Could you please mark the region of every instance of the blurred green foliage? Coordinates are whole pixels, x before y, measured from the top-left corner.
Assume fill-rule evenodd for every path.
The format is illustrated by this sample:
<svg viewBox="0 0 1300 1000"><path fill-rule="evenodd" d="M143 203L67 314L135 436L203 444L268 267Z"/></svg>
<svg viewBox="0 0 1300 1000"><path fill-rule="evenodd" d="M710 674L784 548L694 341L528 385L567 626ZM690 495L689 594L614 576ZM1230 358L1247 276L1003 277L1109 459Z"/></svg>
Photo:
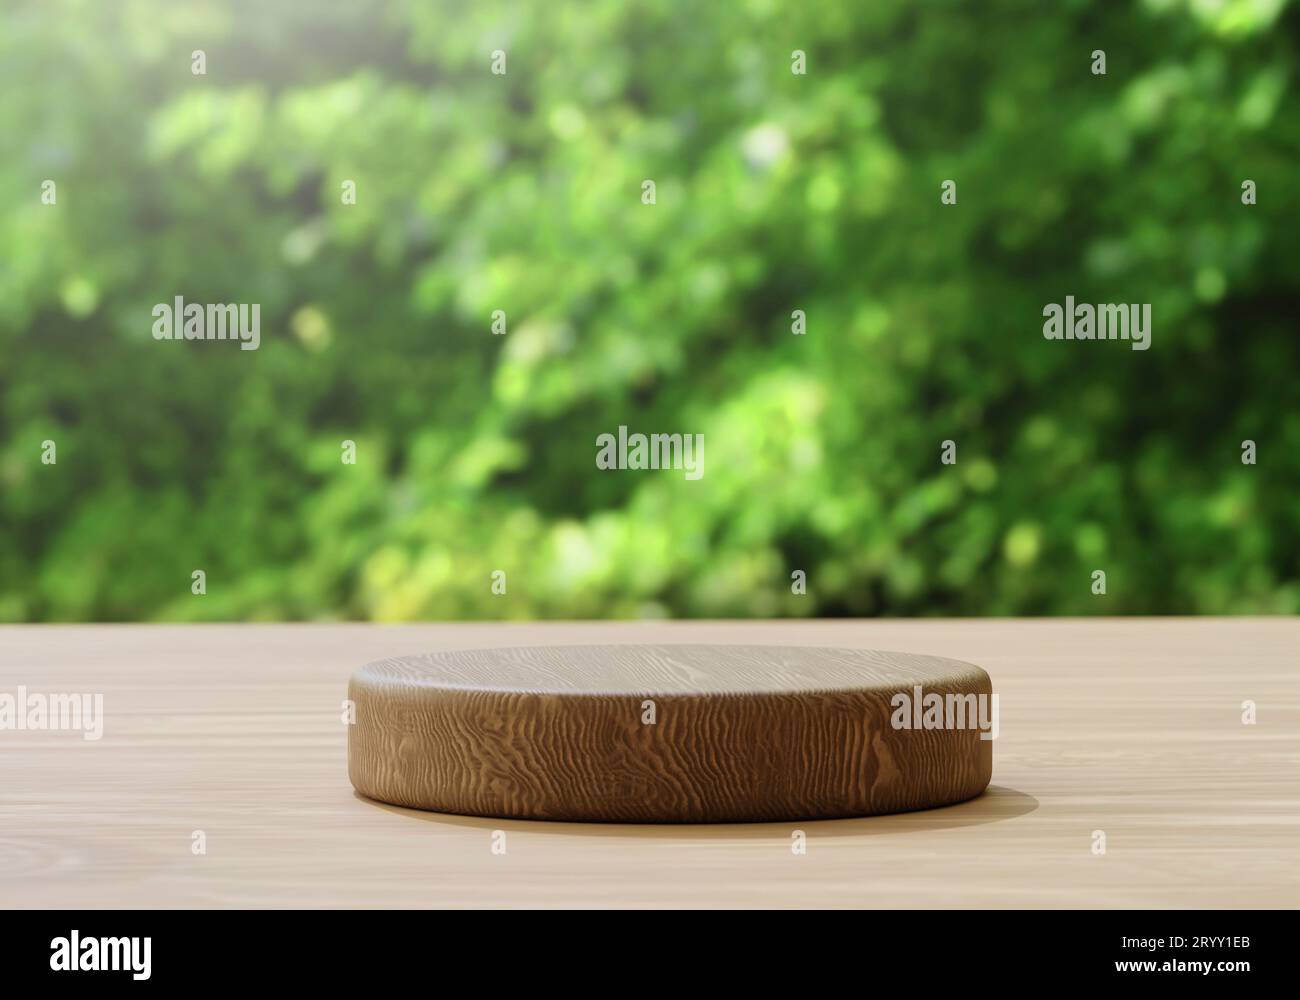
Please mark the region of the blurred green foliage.
<svg viewBox="0 0 1300 1000"><path fill-rule="evenodd" d="M348 3L17 0L0 17L0 620L219 619L1297 612L1300 608L1300 414L1297 410L1300 119L1294 94L1298 16L1280 0L930 3L413 0ZM190 301L261 303L262 349L151 339L151 307L179 294ZM1152 302L1153 347L1044 341L1041 308L1069 294L1084 302ZM640 431L704 433L707 474L596 471L595 438L623 424ZM940 205L940 183L957 180L958 204ZM207 596L190 595L193 569L207 571ZM958 442L957 465L939 463L943 440ZM1093 569L1108 572L1107 596L1090 592ZM507 51L507 75L490 73L492 50ZM1107 51L1107 75L1090 73L1093 49ZM41 204L42 180L57 181L57 205ZM1258 442L1258 465L1241 464L1245 438ZM807 597L790 593L795 569L808 573ZM807 75L790 73L792 50L807 52ZM340 463L342 440L357 442L357 465ZM1258 206L1240 202L1245 178L1258 184ZM807 336L790 334L794 309L807 313ZM642 180L656 180L657 204L641 204ZM57 442L57 465L40 464L45 439ZM191 74L192 50L205 51L207 75ZM490 591L495 569L507 572L507 596ZM341 203L343 181L356 181L356 205ZM489 332L499 308L510 332Z"/></svg>

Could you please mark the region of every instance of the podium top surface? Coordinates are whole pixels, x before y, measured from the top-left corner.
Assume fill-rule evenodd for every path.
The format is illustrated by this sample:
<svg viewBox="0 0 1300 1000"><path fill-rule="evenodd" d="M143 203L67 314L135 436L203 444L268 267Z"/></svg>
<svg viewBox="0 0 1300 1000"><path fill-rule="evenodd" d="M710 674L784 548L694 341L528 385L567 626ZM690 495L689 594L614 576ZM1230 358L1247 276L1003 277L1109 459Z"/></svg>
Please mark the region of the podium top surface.
<svg viewBox="0 0 1300 1000"><path fill-rule="evenodd" d="M987 675L975 665L942 657L879 650L788 646L706 645L627 645L528 646L444 651L376 660L359 669L353 677L359 683L408 688L550 694L573 696L664 694L680 696L797 693L824 691L897 689L914 685L967 688L987 684Z"/></svg>

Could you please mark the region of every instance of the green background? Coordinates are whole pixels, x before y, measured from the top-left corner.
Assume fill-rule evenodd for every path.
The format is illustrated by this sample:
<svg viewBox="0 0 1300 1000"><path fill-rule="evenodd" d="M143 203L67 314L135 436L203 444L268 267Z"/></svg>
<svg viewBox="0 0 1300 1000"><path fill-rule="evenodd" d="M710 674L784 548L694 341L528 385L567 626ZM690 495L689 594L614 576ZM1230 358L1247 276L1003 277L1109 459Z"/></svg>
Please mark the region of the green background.
<svg viewBox="0 0 1300 1000"><path fill-rule="evenodd" d="M1300 115L1294 97L1298 14L1279 2L569 2L41 2L5 3L0 44L0 620L422 618L996 614L1291 613L1300 610L1300 416L1297 412ZM261 303L262 348L152 340L151 306L179 295L190 301ZM1070 296L1086 302L1152 303L1153 346L1044 341L1042 307ZM595 469L595 438L622 423L637 431L705 434L705 476ZM207 596L190 594L192 570L207 572ZM940 204L942 180L957 181L957 205ZM507 51L507 75L490 73L492 50ZM1242 180L1257 182L1258 205L1241 204ZM1241 463L1242 440L1257 442L1258 465ZM41 204L42 180L57 182L57 205ZM1107 75L1092 75L1092 50L1106 50ZM807 52L807 75L791 74L793 49ZM794 309L807 313L807 335L790 334ZM342 440L357 442L357 464L341 464ZM807 572L807 595L791 594L792 571ZM957 443L957 464L940 464L941 442ZM1108 594L1092 594L1093 570L1106 570ZM191 74L192 50L205 51L207 75ZM57 442L57 465L40 463L45 439ZM641 203L643 180L657 182L657 204ZM357 204L341 204L343 181L356 181ZM496 569L507 573L507 595L490 592ZM489 331L499 308L509 333Z"/></svg>

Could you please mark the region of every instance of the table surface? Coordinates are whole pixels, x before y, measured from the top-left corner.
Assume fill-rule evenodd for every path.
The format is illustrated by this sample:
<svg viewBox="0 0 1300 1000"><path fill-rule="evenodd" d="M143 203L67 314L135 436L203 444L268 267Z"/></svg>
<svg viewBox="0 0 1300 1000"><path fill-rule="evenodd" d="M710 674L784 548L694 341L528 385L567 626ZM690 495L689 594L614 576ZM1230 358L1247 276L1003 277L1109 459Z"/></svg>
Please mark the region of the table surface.
<svg viewBox="0 0 1300 1000"><path fill-rule="evenodd" d="M0 692L103 693L105 724L98 742L72 732L0 731L0 905L11 907L851 906L864 907L1295 907L1300 900L1300 618L927 620L374 625L0 626ZM1001 700L990 791L970 803L926 812L795 825L637 826L538 823L431 814L382 805L356 796L348 781L342 704L351 670L370 660L447 648L624 642L770 644L878 648L953 657L985 667ZM1256 723L1243 723L1243 702L1255 703ZM805 834L806 854L793 852L796 828ZM1105 833L1105 854L1094 853L1098 830Z"/></svg>

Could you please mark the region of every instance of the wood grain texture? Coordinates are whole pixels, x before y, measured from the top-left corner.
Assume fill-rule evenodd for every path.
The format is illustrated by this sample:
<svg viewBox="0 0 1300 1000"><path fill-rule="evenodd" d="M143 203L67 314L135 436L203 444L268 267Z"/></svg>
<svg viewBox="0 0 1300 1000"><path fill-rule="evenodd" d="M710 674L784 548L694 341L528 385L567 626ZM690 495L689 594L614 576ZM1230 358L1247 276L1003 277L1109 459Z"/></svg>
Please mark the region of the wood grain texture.
<svg viewBox="0 0 1300 1000"><path fill-rule="evenodd" d="M956 719L962 728L893 728L891 700L896 694L988 698L990 677L974 665L931 656L833 648L681 645L519 647L444 652L376 661L355 672L348 690L358 714L349 734L349 776L360 793L396 805L468 815L573 821L699 823L825 819L913 810L965 801L983 791L990 778L992 740L981 739L976 712Z"/></svg>
<svg viewBox="0 0 1300 1000"><path fill-rule="evenodd" d="M1295 618L1209 619L899 620L380 625L120 626L0 626L0 691L103 692L106 717L103 739L91 743L61 732L0 732L0 906L19 907L479 907L1295 907L1300 899L1300 656L1300 623ZM676 825L547 823L452 816L379 804L358 795L349 782L340 701L358 663L434 649L515 645L685 642L915 649L978 663L993 677L1002 710L991 786L961 805L917 812L803 823ZM795 829L807 834L807 855L791 854ZM1258 705L1257 724L1243 726L1241 703ZM1106 856L1092 854L1092 832L1108 835ZM192 853L194 830L206 832L207 854ZM507 835L507 854L492 853L494 830Z"/></svg>

